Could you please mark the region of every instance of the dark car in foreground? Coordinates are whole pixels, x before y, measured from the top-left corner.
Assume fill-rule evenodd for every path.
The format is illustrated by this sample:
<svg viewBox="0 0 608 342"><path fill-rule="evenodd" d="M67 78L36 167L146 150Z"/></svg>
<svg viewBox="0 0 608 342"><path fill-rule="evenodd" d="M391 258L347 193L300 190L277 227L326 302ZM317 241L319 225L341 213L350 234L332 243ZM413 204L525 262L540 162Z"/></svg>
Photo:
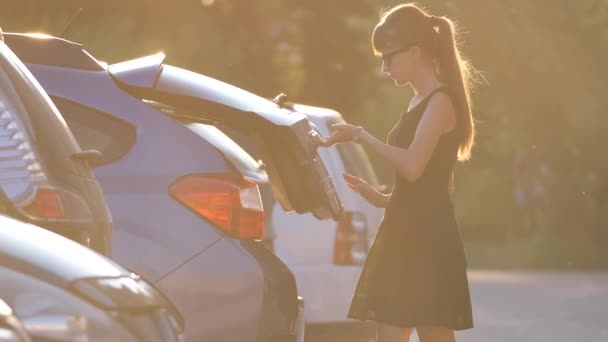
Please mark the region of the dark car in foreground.
<svg viewBox="0 0 608 342"><path fill-rule="evenodd" d="M31 336L33 341L72 341L105 342L109 341L134 342L149 341L182 342L183 320L171 302L146 281L99 254L77 243L42 228L0 215L0 296L12 309L26 333Z"/></svg>
<svg viewBox="0 0 608 342"><path fill-rule="evenodd" d="M112 220L100 186L92 171L91 165L101 157L98 151L82 150L74 138L68 127L53 103L30 72L4 42L0 41L0 186L14 205L24 216L25 220L60 234L90 247L103 254L109 255L112 230Z"/></svg>

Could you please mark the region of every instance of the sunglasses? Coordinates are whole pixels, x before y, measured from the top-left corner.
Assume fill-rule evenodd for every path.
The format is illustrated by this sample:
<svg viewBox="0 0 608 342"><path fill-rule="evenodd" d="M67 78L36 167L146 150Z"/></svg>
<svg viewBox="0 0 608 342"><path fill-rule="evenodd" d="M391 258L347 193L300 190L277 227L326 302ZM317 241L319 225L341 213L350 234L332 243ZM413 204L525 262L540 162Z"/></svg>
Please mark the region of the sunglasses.
<svg viewBox="0 0 608 342"><path fill-rule="evenodd" d="M387 65L390 65L393 57L398 54L404 52L408 51L410 48L418 44L417 42L415 43L409 44L396 50L392 51L388 53L382 53L380 57L383 63Z"/></svg>

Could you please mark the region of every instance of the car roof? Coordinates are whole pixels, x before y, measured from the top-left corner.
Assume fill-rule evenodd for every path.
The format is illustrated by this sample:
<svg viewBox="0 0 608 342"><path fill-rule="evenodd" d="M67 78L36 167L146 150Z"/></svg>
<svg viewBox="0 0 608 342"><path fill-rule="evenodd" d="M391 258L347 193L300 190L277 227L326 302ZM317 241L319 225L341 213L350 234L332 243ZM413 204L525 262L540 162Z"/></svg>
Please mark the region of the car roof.
<svg viewBox="0 0 608 342"><path fill-rule="evenodd" d="M101 71L105 69L103 65L99 62L86 51L81 44L75 43L64 39L41 34L34 34L4 33L3 36L5 43L10 46L12 51L24 62L35 64L41 64L64 67L74 68L93 71ZM47 52L43 54L38 52L42 44Z"/></svg>

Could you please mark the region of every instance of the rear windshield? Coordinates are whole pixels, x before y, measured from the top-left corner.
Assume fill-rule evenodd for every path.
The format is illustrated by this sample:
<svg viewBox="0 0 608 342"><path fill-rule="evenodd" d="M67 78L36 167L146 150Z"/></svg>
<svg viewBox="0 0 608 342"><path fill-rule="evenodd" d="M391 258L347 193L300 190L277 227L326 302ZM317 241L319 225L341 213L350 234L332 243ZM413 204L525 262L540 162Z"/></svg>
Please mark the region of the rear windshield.
<svg viewBox="0 0 608 342"><path fill-rule="evenodd" d="M220 130L214 126L200 123L185 123L184 126L211 144L221 152L227 160L231 162L236 169L244 176L259 184L268 183L268 178L266 173L262 168L261 164L252 157L236 143Z"/></svg>

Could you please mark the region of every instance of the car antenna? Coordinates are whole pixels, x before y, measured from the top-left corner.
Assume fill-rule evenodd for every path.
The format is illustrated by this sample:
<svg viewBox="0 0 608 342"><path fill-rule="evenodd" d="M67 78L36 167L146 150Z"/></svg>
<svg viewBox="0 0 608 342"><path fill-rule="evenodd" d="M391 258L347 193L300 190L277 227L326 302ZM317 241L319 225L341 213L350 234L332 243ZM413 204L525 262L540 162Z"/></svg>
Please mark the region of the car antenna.
<svg viewBox="0 0 608 342"><path fill-rule="evenodd" d="M72 16L66 25L63 29L58 36L59 38L63 38L63 37L65 33L75 20L80 14L84 11L83 8L79 8L77 12Z"/></svg>

